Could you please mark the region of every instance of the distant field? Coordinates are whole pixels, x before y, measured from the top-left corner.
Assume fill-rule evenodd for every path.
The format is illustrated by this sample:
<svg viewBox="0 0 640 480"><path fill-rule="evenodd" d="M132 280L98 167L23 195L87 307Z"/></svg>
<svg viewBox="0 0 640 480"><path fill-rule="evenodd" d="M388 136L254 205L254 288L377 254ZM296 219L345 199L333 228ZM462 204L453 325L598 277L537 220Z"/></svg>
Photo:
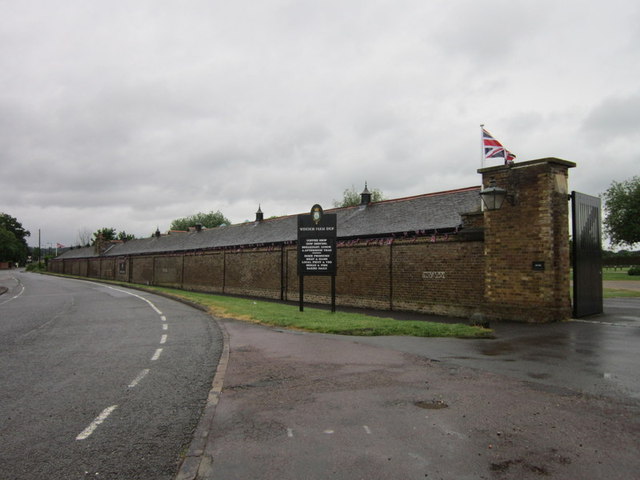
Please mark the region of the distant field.
<svg viewBox="0 0 640 480"><path fill-rule="evenodd" d="M640 297L640 291L617 289L603 288L603 298L619 298Z"/></svg>
<svg viewBox="0 0 640 480"><path fill-rule="evenodd" d="M628 275L628 268L618 268L608 267L603 269L603 280L624 281L640 281L640 276L636 275Z"/></svg>
<svg viewBox="0 0 640 480"><path fill-rule="evenodd" d="M603 273L603 281L640 281L640 276L636 275L628 275L628 271L629 267L621 268L606 267L602 269Z"/></svg>
<svg viewBox="0 0 640 480"><path fill-rule="evenodd" d="M607 267L603 269L603 280L606 281L640 282L640 276L636 275L628 275L628 268L619 268ZM604 298L629 297L640 297L640 291L636 290L628 290L616 288L604 288L603 292L604 294Z"/></svg>

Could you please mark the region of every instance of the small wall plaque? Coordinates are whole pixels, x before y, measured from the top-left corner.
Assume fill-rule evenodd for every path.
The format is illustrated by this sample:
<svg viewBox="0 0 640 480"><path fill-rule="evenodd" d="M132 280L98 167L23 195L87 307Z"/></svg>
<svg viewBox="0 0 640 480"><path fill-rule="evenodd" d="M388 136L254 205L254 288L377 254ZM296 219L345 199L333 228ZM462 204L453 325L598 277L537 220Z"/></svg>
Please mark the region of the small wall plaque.
<svg viewBox="0 0 640 480"><path fill-rule="evenodd" d="M446 278L446 275L444 271L423 271L422 276L423 279L442 279Z"/></svg>
<svg viewBox="0 0 640 480"><path fill-rule="evenodd" d="M544 271L545 269L545 262L543 261L533 261L532 264L532 270L537 271Z"/></svg>

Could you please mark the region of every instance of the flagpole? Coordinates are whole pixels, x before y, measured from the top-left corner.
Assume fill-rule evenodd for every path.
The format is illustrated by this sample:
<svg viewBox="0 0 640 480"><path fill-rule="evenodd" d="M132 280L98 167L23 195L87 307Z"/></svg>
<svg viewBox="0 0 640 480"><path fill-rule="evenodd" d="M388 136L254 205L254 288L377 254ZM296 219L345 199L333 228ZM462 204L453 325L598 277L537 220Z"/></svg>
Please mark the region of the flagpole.
<svg viewBox="0 0 640 480"><path fill-rule="evenodd" d="M484 168L484 162L485 158L484 149L484 139L483 132L484 124L480 124L481 130L481 143L480 141L481 149L481 168Z"/></svg>
<svg viewBox="0 0 640 480"><path fill-rule="evenodd" d="M484 137L483 132L484 124L480 124L481 130L481 143L480 141L481 148L481 169L484 168L484 156L485 158L484 149ZM480 203L481 211L484 211L484 203L481 199ZM484 190L484 186L482 180L481 183L480 188L481 192Z"/></svg>

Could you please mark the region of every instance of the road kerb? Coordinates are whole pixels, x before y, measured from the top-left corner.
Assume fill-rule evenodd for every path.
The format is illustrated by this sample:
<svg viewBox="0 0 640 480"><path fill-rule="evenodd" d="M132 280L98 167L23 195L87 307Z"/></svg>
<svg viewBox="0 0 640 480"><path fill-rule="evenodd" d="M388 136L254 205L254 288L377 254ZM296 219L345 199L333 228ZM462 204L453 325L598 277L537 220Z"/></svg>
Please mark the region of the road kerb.
<svg viewBox="0 0 640 480"><path fill-rule="evenodd" d="M216 408L222 390L229 357L229 336L227 331L223 324L214 317L212 317L222 332L223 340L223 346L220 358L204 410L194 434L193 438L188 451L181 465L175 480L195 480L203 473L210 468L212 462L205 459L205 449L212 426Z"/></svg>

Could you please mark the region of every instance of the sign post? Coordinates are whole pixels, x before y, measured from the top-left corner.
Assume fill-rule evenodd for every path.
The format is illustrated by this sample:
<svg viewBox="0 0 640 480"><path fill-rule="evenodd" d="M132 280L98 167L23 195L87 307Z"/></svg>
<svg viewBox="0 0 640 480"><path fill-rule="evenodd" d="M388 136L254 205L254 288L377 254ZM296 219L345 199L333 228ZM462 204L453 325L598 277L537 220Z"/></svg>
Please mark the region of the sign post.
<svg viewBox="0 0 640 480"><path fill-rule="evenodd" d="M298 252L298 267L300 298L300 311L304 310L303 300L304 290L304 275L321 276L331 276L331 310L335 313L335 297L336 253L336 243L337 225L336 214L325 214L320 205L316 204L312 208L310 214L304 214L298 215L298 230L297 234Z"/></svg>

